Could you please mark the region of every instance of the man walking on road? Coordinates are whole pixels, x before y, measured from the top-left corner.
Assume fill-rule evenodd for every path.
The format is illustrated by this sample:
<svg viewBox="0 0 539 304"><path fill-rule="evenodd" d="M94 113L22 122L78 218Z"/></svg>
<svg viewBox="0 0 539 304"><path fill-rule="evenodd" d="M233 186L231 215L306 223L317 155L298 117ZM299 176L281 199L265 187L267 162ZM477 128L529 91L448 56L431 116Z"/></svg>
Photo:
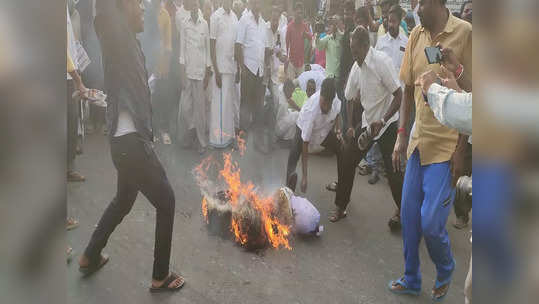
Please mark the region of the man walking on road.
<svg viewBox="0 0 539 304"><path fill-rule="evenodd" d="M97 226L84 253L79 260L79 270L87 276L99 270L108 262L109 258L101 253L114 229L131 210L140 190L156 209L156 226L152 280L150 292L179 290L184 284L184 278L169 271L172 234L174 219L175 197L165 172L153 148L151 96L147 81L148 77L143 53L136 35L144 30L142 0L103 0L97 2L96 9L95 27L101 46L104 65L106 92L108 96L107 123L108 121L112 160L118 172L117 189L116 195L106 209Z"/></svg>

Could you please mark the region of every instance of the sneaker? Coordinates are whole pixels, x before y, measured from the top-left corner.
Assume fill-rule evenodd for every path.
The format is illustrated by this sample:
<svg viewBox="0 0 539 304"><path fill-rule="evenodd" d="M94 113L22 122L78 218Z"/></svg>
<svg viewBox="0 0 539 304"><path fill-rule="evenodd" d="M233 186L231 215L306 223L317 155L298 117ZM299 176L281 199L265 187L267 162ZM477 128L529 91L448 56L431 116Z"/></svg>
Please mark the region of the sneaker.
<svg viewBox="0 0 539 304"><path fill-rule="evenodd" d="M466 228L468 225L468 221L470 220L466 217L460 216L462 217L457 217L454 223L453 224L454 227L459 230Z"/></svg>
<svg viewBox="0 0 539 304"><path fill-rule="evenodd" d="M378 174L377 171L373 170L368 181L368 183L372 185L376 184L379 180L380 179Z"/></svg>

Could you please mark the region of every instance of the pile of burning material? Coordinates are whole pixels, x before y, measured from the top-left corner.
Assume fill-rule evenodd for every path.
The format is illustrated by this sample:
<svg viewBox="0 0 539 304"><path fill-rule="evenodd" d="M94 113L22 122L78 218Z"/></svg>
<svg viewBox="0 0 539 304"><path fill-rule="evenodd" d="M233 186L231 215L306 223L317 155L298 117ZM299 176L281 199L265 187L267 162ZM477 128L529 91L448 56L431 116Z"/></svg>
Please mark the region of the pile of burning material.
<svg viewBox="0 0 539 304"><path fill-rule="evenodd" d="M200 187L203 196L202 203L202 213L210 231L223 235L230 231L236 242L245 248L251 250L263 248L270 245L274 248L279 248L283 247L291 250L289 242L291 235L290 231L293 220L292 212L287 202L279 202L279 195L267 196L260 195L256 188L251 182L243 183L240 178L240 170L237 163L232 162L230 154L224 153L224 164L215 181L209 180L207 173L212 166L217 164L210 159L206 159L194 170L194 174Z"/></svg>

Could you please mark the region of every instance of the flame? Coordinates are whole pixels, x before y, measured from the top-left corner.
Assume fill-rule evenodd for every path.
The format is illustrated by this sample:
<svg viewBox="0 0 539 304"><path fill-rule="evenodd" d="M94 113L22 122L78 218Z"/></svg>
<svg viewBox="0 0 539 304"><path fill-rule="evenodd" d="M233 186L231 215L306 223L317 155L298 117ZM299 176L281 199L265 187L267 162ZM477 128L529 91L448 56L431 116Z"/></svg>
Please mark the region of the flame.
<svg viewBox="0 0 539 304"><path fill-rule="evenodd" d="M245 207L243 204L248 204L248 208L252 209L260 218L262 227L261 235L254 236L249 234L249 223L238 217L231 216L231 232L234 234L236 242L242 245L246 245L251 241L257 244L259 240L266 241L274 248L284 247L290 250L292 249L289 243L290 234L290 226L286 224L276 216L278 210L273 196L264 197L258 193L254 184L249 181L245 183L241 181L241 171L237 162L233 162L231 153L223 153L223 167L219 172L219 178L224 184L227 194L230 199L228 202L232 208L233 213L239 210L240 206ZM201 162L193 171L196 178L203 193L212 193L216 189L206 189L214 183L208 182L207 172L214 163L210 156ZM208 202L205 194L202 200L202 215L208 224ZM240 150L240 154L243 155L245 148L245 142L239 135L237 139ZM249 239L257 237L256 240Z"/></svg>
<svg viewBox="0 0 539 304"><path fill-rule="evenodd" d="M202 214L204 219L206 223L209 223L208 217L208 213L207 202L206 197L203 197L202 204Z"/></svg>

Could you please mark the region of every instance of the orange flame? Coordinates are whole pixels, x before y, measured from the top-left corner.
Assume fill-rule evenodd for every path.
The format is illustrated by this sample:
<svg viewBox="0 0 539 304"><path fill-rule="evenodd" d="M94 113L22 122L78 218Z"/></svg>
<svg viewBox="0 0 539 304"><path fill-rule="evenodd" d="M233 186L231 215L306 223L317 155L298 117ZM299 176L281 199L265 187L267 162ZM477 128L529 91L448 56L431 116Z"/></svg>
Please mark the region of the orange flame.
<svg viewBox="0 0 539 304"><path fill-rule="evenodd" d="M230 153L223 153L223 167L219 172L219 176L224 181L227 194L229 198L229 203L232 208L233 212L239 208L241 203L247 203L251 209L255 211L260 218L262 226L262 231L260 236L253 236L248 234L249 226L250 223L243 222L241 218L236 218L232 215L231 224L231 231L234 233L235 241L242 245L246 245L251 241L257 243L260 237L267 239L268 243L274 248L284 247L290 250L292 249L289 243L289 239L291 235L289 226L282 222L276 215L277 211L273 196L263 197L257 193L255 185L251 182L242 183L239 165L233 161ZM204 182L208 179L207 173L211 166L216 163L209 157L201 162L193 171L200 187L207 187L208 183ZM202 214L207 224L208 222L208 202L206 197L202 198ZM237 138L240 150L240 154L243 155L245 148L245 142L239 135ZM211 192L212 190L205 189L203 192ZM250 237L258 239L250 241Z"/></svg>
<svg viewBox="0 0 539 304"><path fill-rule="evenodd" d="M206 197L203 197L202 204L202 214L206 223L209 223L208 218L208 213L207 202Z"/></svg>

